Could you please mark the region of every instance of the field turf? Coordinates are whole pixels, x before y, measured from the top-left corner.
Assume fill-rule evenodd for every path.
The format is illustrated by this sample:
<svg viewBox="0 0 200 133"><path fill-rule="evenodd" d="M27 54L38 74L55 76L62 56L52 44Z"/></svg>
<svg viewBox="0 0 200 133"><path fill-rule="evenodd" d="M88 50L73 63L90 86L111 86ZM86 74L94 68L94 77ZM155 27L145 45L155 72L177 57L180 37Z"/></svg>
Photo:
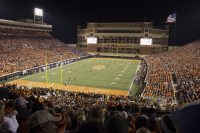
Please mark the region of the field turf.
<svg viewBox="0 0 200 133"><path fill-rule="evenodd" d="M71 85L89 87L108 89L110 89L128 91L131 87L133 94L137 87L135 84L132 84L133 79L139 63L141 61L135 60L122 59L102 58L91 58L87 59L76 62L49 70L47 72L43 72L24 77L21 79L30 81L39 82L57 83L64 84Z"/></svg>

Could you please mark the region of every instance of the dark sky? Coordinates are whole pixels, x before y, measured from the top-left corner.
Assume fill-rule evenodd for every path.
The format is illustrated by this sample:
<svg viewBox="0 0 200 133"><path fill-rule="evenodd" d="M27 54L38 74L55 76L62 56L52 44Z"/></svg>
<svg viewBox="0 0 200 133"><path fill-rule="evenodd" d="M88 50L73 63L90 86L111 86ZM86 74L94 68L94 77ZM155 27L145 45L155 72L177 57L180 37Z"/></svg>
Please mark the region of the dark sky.
<svg viewBox="0 0 200 133"><path fill-rule="evenodd" d="M53 35L59 39L67 43L76 43L76 29L77 25L81 25L81 27L85 27L87 22L124 22L153 21L154 25L160 27L164 27L167 16L172 13L177 12L176 35L176 44L183 44L194 40L200 37L200 28L195 27L200 21L198 16L200 16L200 10L197 3L190 4L190 2L181 2L179 3L175 0L100 0L97 1L93 0L30 0L0 0L0 18L3 19L15 20L25 18L33 19L33 11L34 7L42 8L44 11L44 19L46 23L53 25ZM185 21L185 15L189 18L193 19L193 21ZM195 8L188 8L188 6L193 7ZM194 32L193 30L198 30ZM194 25L191 23L195 23Z"/></svg>

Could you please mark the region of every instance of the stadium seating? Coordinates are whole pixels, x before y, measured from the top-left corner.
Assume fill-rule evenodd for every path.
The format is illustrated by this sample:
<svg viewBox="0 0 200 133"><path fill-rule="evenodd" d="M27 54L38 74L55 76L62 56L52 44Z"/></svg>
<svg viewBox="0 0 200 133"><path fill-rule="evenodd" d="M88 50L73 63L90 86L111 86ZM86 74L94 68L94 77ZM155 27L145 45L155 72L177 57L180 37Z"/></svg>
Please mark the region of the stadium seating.
<svg viewBox="0 0 200 133"><path fill-rule="evenodd" d="M14 35L7 35L9 34L0 35L0 61L1 59L0 66L0 76L10 73L18 71L23 71L23 70L44 65L47 63L53 63L58 61L62 59L63 60L69 59L82 56L84 53L67 46L62 42L49 35L50 36L44 35L46 36L40 35L40 34L36 36L31 35L27 36L17 35L14 32Z"/></svg>
<svg viewBox="0 0 200 133"><path fill-rule="evenodd" d="M176 98L178 99L180 103L184 104L185 103L191 102L199 99L200 93L199 94L200 84L200 42L199 40L194 42L193 42L186 45L180 48L164 53L151 56L145 58L146 61L148 65L148 70L146 80L147 84L144 91L143 96L147 97L149 96L151 97L164 98L172 100Z"/></svg>

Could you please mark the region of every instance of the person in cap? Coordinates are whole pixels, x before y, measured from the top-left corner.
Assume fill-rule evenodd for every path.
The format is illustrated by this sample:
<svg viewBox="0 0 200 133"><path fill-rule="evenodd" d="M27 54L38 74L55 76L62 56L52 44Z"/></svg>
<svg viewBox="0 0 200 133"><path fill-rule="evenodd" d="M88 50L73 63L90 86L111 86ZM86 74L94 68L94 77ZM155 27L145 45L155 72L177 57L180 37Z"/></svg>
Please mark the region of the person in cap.
<svg viewBox="0 0 200 133"><path fill-rule="evenodd" d="M18 113L17 117L16 117L19 124L20 124L25 121L29 118L31 114L27 109L27 104L28 102L23 96L19 96L15 101L15 108L18 112Z"/></svg>
<svg viewBox="0 0 200 133"><path fill-rule="evenodd" d="M89 122L93 123L99 130L100 132L102 130L104 122L105 116L105 111L99 106L96 106L92 107L89 113Z"/></svg>
<svg viewBox="0 0 200 133"><path fill-rule="evenodd" d="M173 115L169 118L171 119L176 130L176 133L200 133L199 118L200 120L200 100L197 100L197 101L190 103L185 106L179 110L171 114Z"/></svg>
<svg viewBox="0 0 200 133"><path fill-rule="evenodd" d="M28 123L29 129L29 133L56 133L56 123L54 122L58 122L62 120L62 117L56 117L52 115L47 111L43 110L39 110L41 111L37 111L31 115L29 120Z"/></svg>
<svg viewBox="0 0 200 133"><path fill-rule="evenodd" d="M26 105L27 102L28 104L28 102L23 96L19 96L15 101L15 104L21 106L23 106L25 109ZM24 107L24 106L25 106L25 107Z"/></svg>
<svg viewBox="0 0 200 133"><path fill-rule="evenodd" d="M114 115L110 117L105 121L103 133L128 133L128 126L124 119L120 116L116 116Z"/></svg>
<svg viewBox="0 0 200 133"><path fill-rule="evenodd" d="M149 119L146 115L142 115L138 117L136 121L136 129L138 129L142 127L148 128L149 126L148 119Z"/></svg>
<svg viewBox="0 0 200 133"><path fill-rule="evenodd" d="M135 132L138 133L152 133L146 128L142 127L140 128Z"/></svg>
<svg viewBox="0 0 200 133"><path fill-rule="evenodd" d="M171 119L171 114L166 114L168 115L164 115L161 117L160 124L160 128L162 133L176 133L176 130Z"/></svg>

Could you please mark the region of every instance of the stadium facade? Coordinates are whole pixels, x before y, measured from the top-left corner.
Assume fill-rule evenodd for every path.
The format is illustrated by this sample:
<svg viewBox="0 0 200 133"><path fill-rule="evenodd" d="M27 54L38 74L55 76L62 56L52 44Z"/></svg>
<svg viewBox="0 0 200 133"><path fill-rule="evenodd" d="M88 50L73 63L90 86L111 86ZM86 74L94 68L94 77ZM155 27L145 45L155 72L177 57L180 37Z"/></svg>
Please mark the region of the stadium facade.
<svg viewBox="0 0 200 133"><path fill-rule="evenodd" d="M164 29L154 28L153 23L151 22L137 22L133 23L87 23L87 27L82 29L78 25L77 30L77 49L89 52L110 53L124 53L145 54L154 54L169 50L168 49L169 28L166 24L166 26Z"/></svg>

